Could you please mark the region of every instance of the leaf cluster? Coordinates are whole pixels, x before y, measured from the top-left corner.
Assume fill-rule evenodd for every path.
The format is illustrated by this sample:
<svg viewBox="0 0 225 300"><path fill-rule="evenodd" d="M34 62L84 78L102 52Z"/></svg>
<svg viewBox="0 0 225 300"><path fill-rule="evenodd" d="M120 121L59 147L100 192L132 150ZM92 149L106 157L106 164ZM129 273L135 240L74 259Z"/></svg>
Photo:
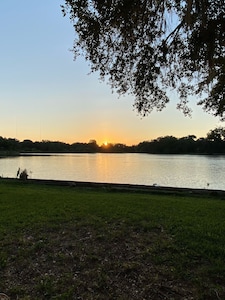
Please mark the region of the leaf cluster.
<svg viewBox="0 0 225 300"><path fill-rule="evenodd" d="M130 93L135 97L134 105L138 112L145 116L154 109L161 111L169 101L168 88L177 90L180 100L177 106L186 114L190 113L188 101L190 95L195 95L199 97L198 104L202 105L205 110L223 118L225 106L225 2L221 0L135 0L65 0L62 10L65 15L69 14L76 33L73 50L75 57L82 53L91 64L91 70L100 72L101 79L107 78L112 86L119 94Z"/></svg>

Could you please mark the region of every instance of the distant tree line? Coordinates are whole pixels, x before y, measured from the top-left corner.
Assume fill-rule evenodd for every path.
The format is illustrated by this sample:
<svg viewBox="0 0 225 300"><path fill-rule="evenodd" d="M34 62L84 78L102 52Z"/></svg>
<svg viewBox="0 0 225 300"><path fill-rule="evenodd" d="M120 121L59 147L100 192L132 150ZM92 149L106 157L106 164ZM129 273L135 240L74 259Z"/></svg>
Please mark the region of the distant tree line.
<svg viewBox="0 0 225 300"><path fill-rule="evenodd" d="M172 136L165 136L149 141L142 142L137 145L129 146L120 143L103 145L99 146L95 140L92 140L87 143L82 143L78 142L70 144L57 141L49 141L33 142L27 139L20 142L19 140L12 138L4 138L0 136L0 154L3 155L26 153L100 153L139 153L162 154L225 154L225 128L219 127L208 132L206 137L202 137L197 139L195 135L190 135L179 138Z"/></svg>

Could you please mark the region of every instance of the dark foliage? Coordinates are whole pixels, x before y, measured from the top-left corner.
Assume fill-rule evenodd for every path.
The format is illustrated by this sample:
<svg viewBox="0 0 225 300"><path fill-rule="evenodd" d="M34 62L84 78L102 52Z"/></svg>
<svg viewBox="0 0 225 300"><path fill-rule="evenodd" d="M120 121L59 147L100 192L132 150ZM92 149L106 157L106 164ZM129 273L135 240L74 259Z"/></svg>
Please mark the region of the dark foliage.
<svg viewBox="0 0 225 300"><path fill-rule="evenodd" d="M177 90L180 101L177 105L185 114L189 114L188 99L190 95L197 95L199 104L207 111L223 119L225 108L225 4L224 0L123 0L65 0L65 5L61 7L64 15L69 14L76 33L76 37L73 50L75 55L84 54L86 59L90 62L92 71L99 71L102 78L107 78L113 87L120 94L129 92L135 96L135 107L139 113L145 115L155 109L162 110L169 101L168 88Z"/></svg>
<svg viewBox="0 0 225 300"><path fill-rule="evenodd" d="M219 127L210 131L205 138L202 137L197 139L195 135L189 135L185 137L178 138L171 136L157 137L159 138L149 141L143 141L137 145L129 146L119 143L103 145L99 146L94 139L87 143L82 143L78 142L70 144L57 141L49 141L33 142L30 140L25 140L21 142L15 139L9 138L10 139L0 137L0 155L7 155L11 153L41 153L140 153L163 154L225 154L225 128Z"/></svg>

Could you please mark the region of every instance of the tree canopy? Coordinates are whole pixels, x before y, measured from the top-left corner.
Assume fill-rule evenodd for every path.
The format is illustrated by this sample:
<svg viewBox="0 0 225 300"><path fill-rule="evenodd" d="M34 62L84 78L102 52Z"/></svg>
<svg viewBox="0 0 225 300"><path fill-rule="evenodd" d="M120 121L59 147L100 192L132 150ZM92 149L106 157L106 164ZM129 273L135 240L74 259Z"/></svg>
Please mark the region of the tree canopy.
<svg viewBox="0 0 225 300"><path fill-rule="evenodd" d="M170 135L159 137L155 139L141 142L139 144L130 146L120 143L110 143L99 146L95 140L91 140L87 143L77 142L70 144L64 142L44 140L34 142L28 139L26 139L21 142L19 140L12 138L4 138L0 136L0 158L9 155L19 155L24 153L29 155L34 152L36 156L39 153L83 153L140 153L163 154L225 154L225 127L217 127L216 129L210 130L205 138L203 137L198 138L194 135L190 135L178 138Z"/></svg>
<svg viewBox="0 0 225 300"><path fill-rule="evenodd" d="M130 93L135 97L134 105L138 112L145 115L155 109L161 111L169 101L168 90L173 89L177 91L180 101L176 106L188 115L191 111L188 105L190 95L195 95L198 103L208 112L223 119L225 111L225 0L110 0L66 0L62 8L64 15L69 14L76 33L73 50L75 57L80 54L84 54L86 59L90 62L92 71L99 71L102 79L106 78L119 94Z"/></svg>

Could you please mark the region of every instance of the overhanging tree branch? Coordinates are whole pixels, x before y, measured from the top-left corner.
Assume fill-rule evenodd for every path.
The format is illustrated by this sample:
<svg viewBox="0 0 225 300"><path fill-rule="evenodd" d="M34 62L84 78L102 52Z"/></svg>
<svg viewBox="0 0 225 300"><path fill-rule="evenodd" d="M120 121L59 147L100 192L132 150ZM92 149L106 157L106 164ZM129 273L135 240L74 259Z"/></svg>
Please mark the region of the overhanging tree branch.
<svg viewBox="0 0 225 300"><path fill-rule="evenodd" d="M75 54L81 51L85 53L85 57L91 64L92 71L99 71L102 77L107 77L113 88L121 94L128 92L134 95L136 109L144 115L155 109L162 110L169 101L166 91L170 88L176 89L181 101L177 107L187 113L189 95L196 95L198 102L205 110L223 118L225 110L225 94L223 89L225 77L224 63L225 59L225 0L132 0L65 0L65 4L62 8L64 15L68 13L72 21L77 35L77 39L74 44L74 50ZM166 19L169 14L174 17L171 30ZM202 94L207 95L203 100Z"/></svg>

